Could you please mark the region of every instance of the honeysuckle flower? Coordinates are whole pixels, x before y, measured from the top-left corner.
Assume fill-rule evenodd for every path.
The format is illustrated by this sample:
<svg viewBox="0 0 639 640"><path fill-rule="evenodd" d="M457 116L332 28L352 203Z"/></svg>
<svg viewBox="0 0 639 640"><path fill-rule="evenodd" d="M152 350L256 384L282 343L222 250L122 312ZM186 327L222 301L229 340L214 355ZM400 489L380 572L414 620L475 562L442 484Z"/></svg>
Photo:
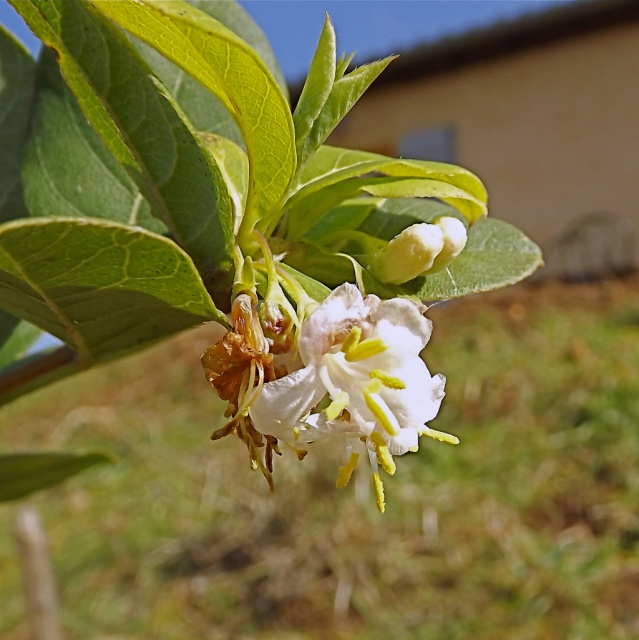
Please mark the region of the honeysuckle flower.
<svg viewBox="0 0 639 640"><path fill-rule="evenodd" d="M433 224L419 223L408 227L396 236L376 255L375 270L377 276L383 283L402 284L418 276L432 267L435 260L444 247L444 240L441 228Z"/></svg>
<svg viewBox="0 0 639 640"><path fill-rule="evenodd" d="M391 475L396 471L393 456L417 450L419 435L426 435L452 443L459 442L455 437L431 429L425 425L437 415L444 393L445 378L439 374L432 376L419 354L431 336L431 322L423 316L423 306L405 299L381 300L373 295L363 296L355 285L345 284L339 287L320 304L303 323L299 335L299 353L303 367L279 379L264 384L260 394L250 407L249 414L255 429L297 447L306 445L319 438L332 436L344 439L348 461L340 470L337 485L341 487L347 484L359 458L365 454L372 464L378 508L384 510L383 486L378 471L378 466Z"/></svg>
<svg viewBox="0 0 639 640"><path fill-rule="evenodd" d="M402 284L418 276L433 273L446 267L459 255L466 245L467 237L466 228L460 220L444 215L432 223L419 223L409 226L396 236L380 251L376 254L373 267L376 275L381 282L392 284Z"/></svg>

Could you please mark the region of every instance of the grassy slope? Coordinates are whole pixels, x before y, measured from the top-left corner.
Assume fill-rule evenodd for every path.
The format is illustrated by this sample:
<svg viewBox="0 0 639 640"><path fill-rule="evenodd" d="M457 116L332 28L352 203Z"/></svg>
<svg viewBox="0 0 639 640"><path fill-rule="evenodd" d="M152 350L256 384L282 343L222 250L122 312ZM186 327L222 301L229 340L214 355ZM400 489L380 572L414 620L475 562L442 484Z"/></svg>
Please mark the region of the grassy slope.
<svg viewBox="0 0 639 640"><path fill-rule="evenodd" d="M339 493L333 487L341 451L323 446L299 464L292 454L277 462L277 494L270 496L261 477L250 472L238 441L208 442L208 435L219 422L220 407L202 377L197 356L207 344L206 329L191 333L147 353L57 385L3 409L0 437L7 451L34 447L67 449L100 446L121 456L119 466L94 470L34 499L46 523L61 589L64 628L68 639L364 638L601 640L639 637L639 287L636 282L621 286L520 288L504 296L485 296L432 309L436 332L425 356L431 370L446 373L448 396L433 427L458 434L463 442L458 448L427 441L420 452L398 459L398 474L386 482L389 509L383 518L375 511L368 473ZM0 509L0 635L8 640L26 639L18 568L11 533L15 506Z"/></svg>

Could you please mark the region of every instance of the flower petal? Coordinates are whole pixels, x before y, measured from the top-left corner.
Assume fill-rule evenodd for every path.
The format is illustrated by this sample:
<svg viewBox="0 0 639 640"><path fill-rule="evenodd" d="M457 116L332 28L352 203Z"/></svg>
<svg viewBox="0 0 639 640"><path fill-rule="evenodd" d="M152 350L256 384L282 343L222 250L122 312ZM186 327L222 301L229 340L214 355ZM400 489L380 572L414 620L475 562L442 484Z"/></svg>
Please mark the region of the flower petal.
<svg viewBox="0 0 639 640"><path fill-rule="evenodd" d="M419 305L409 300L396 298L394 299L381 301L371 313L371 336L380 337L389 348L388 353L396 362L404 357L417 355L424 347L430 338L432 331L432 322L424 317Z"/></svg>
<svg viewBox="0 0 639 640"><path fill-rule="evenodd" d="M299 345L299 352L304 364L314 363L333 346L344 339L354 325L360 325L369 313L369 309L356 286L346 283L336 288L311 314L303 324L300 332Z"/></svg>
<svg viewBox="0 0 639 640"><path fill-rule="evenodd" d="M313 366L308 366L274 381L264 384L261 392L253 404L249 413L255 429L264 434L270 435L290 442L294 441L293 429L298 423L325 395L326 391L320 381L317 368Z"/></svg>
<svg viewBox="0 0 639 640"><path fill-rule="evenodd" d="M406 384L405 388L400 390L384 388L379 392L402 426L410 426L419 427L436 417L444 396L445 377L440 374L431 376L424 362L417 356L406 360L401 368L396 369L393 373Z"/></svg>
<svg viewBox="0 0 639 640"><path fill-rule="evenodd" d="M416 451L419 445L419 435L416 428L401 428L399 435L384 438L388 443L389 451L391 455L403 455L411 450Z"/></svg>

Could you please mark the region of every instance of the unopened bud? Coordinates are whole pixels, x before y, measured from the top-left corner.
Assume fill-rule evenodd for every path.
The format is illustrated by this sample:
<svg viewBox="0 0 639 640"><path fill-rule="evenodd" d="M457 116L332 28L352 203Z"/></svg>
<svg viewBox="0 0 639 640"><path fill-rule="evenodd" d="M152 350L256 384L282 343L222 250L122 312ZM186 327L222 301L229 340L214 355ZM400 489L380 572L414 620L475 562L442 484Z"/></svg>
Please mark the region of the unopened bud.
<svg viewBox="0 0 639 640"><path fill-rule="evenodd" d="M294 323L286 309L276 302L267 299L261 302L258 314L265 338L268 341L270 353L277 354L287 353L292 347Z"/></svg>
<svg viewBox="0 0 639 640"><path fill-rule="evenodd" d="M467 231L463 223L456 218L450 217L441 217L433 224L442 231L443 239L443 247L440 253L436 257L431 268L427 270L426 274L434 273L446 267L459 255L466 245L467 239Z"/></svg>
<svg viewBox="0 0 639 640"><path fill-rule="evenodd" d="M418 223L406 228L388 243L386 247L376 255L375 270L378 279L385 283L396 284L402 284L416 277L432 268L436 258L444 247L444 235L442 229L435 224Z"/></svg>

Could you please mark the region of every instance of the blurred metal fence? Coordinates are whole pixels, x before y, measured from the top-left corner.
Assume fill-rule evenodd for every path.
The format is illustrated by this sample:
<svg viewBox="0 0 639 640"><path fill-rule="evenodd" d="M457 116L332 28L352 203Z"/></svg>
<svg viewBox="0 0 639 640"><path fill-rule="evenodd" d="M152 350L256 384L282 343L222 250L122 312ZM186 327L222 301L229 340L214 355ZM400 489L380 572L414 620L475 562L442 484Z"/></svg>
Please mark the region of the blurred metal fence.
<svg viewBox="0 0 639 640"><path fill-rule="evenodd" d="M584 282L603 279L624 277L636 269L636 232L634 224L629 218L612 212L599 211L585 214L577 218L563 231L544 246L545 267L538 275L542 278L557 278L573 282Z"/></svg>

